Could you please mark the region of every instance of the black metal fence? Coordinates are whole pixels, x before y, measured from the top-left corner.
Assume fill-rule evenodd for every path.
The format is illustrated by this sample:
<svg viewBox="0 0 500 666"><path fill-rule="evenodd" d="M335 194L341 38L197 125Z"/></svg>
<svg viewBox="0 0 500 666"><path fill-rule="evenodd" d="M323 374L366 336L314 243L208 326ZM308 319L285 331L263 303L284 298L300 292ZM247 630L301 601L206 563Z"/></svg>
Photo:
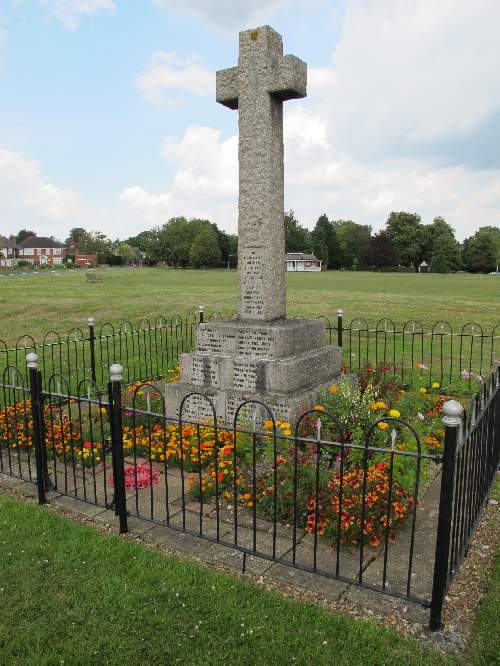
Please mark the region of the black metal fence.
<svg viewBox="0 0 500 666"><path fill-rule="evenodd" d="M500 323L487 330L477 323L469 322L455 329L449 322L439 321L427 328L415 320L398 325L392 319L384 318L372 323L363 318L355 318L346 322L340 309L336 321L318 315L325 323L327 343L342 347L345 368L352 372L359 372L368 364L379 367L385 376L395 382L428 386L437 381L443 388L462 381L471 389L479 385L492 369L500 364ZM142 319L137 324L127 321L117 324L96 322L89 317L87 329L73 328L65 335L50 330L39 342L30 335L20 336L13 346L0 339L0 371L9 366L24 367L26 353L33 352L39 356L44 379L57 372L69 378L73 392L83 379L90 379L102 389L106 387L108 368L112 363L121 363L124 367L124 376L127 383L163 376L179 364L179 355L195 348L197 323L214 319L235 317L234 313L211 313L204 318L202 307L199 314L191 313L166 318Z"/></svg>
<svg viewBox="0 0 500 666"><path fill-rule="evenodd" d="M124 386L120 367L114 367L104 394L91 379L82 379L74 392L69 391L71 385L60 373L43 378L35 356L29 356L28 375L15 366L6 367L0 387L0 472L37 484L39 503L44 503L49 489L105 508L113 508L123 533L130 515L241 553L243 569L249 557L256 557L421 604L431 610L431 628L439 628L444 595L467 550L498 466L500 449L500 368L495 372L464 420L460 404L450 401L444 405L445 440L443 456L423 450L417 431L400 419L384 417L372 425L361 444L346 440L336 415L316 409L305 412L294 427L276 419L269 407L251 400L240 405L231 425L219 423L212 403L213 420L200 422L183 418L190 399L200 400L200 393L185 397L178 416L166 415L161 390L148 383ZM430 492L433 477L441 493L432 510L418 509L422 492ZM433 504L428 494L423 505ZM377 428L382 420L390 427Z"/></svg>

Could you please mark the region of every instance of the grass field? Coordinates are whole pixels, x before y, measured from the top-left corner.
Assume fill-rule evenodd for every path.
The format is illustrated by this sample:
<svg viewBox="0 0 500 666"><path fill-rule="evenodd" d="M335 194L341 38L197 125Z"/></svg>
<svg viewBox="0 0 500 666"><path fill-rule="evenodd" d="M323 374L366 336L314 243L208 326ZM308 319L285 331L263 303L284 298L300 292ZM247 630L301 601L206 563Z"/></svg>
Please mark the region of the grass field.
<svg viewBox="0 0 500 666"><path fill-rule="evenodd" d="M154 318L159 315L169 317L178 313L197 312L199 304L204 304L207 310L232 311L236 309L237 273L233 270L180 270L153 269L110 269L99 271L103 276L103 283L87 283L84 273L62 273L58 276L45 274L0 278L0 338L11 344L21 334L29 333L39 341L49 330L64 332L76 326L85 327L87 317L94 316L98 324L106 321L115 323L128 319L135 322L144 317ZM413 319L420 320L426 327L442 318L457 327L468 321L476 321L489 331L500 319L500 280L497 276L460 274L453 275L365 273L335 271L305 274L287 273L287 313L311 317L322 315L335 322L337 308L343 308L347 322L355 317L364 317L374 322L383 317L390 317L398 323Z"/></svg>
<svg viewBox="0 0 500 666"><path fill-rule="evenodd" d="M472 647L465 659L444 658L430 649L374 624L327 612L308 603L298 603L231 577L158 552L145 550L140 544L113 536L104 536L91 528L73 523L45 509L0 496L0 519L2 523L0 603L0 663L12 665L101 664L236 664L258 666L289 664L334 664L338 666L477 666L498 664L498 634L495 630L498 614L500 569L497 562L490 593L477 619Z"/></svg>

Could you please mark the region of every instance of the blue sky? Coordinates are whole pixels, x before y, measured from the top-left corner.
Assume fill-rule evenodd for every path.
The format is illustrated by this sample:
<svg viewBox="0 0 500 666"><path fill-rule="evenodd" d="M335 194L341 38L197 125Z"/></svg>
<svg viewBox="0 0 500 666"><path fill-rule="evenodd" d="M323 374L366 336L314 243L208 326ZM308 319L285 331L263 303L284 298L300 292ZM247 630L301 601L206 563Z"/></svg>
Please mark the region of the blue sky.
<svg viewBox="0 0 500 666"><path fill-rule="evenodd" d="M364 0L266 0L77 0L0 0L0 234L12 233L25 226L63 238L73 225L102 230L113 237L126 237L180 214L209 217L225 230L237 230L237 114L215 103L214 71L237 64L238 30L268 23L283 35L285 52L299 56L308 63L308 98L285 104L286 208L293 208L302 223L311 228L321 212L335 218L348 218L380 228L392 209L420 212L425 223L442 214L456 228L460 239L486 223L500 225L500 85L496 72L500 63L500 48L495 28L500 22L500 6L496 1Z"/></svg>

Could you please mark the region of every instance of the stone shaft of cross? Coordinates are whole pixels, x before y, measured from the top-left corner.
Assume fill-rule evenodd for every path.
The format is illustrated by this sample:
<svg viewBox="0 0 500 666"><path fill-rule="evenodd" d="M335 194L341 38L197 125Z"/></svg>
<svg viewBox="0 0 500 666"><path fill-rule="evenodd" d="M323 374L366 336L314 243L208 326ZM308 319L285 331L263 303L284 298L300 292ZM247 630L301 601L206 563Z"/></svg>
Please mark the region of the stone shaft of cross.
<svg viewBox="0 0 500 666"><path fill-rule="evenodd" d="M284 185L283 114L283 101L306 96L307 67L304 62L292 55L283 56L282 37L267 25L256 29L239 32L239 66L217 72L216 89L216 101L239 112L239 191L238 258L239 314L241 320L270 321L284 318L286 313L285 292Z"/></svg>

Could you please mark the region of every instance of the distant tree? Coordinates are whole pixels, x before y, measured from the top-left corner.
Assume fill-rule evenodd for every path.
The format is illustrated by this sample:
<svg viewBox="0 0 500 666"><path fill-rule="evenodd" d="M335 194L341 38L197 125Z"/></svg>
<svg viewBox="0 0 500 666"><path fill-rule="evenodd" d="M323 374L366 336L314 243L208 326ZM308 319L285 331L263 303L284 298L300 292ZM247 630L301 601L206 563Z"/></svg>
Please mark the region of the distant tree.
<svg viewBox="0 0 500 666"><path fill-rule="evenodd" d="M363 259L365 265L378 268L393 267L398 265L400 261L399 253L393 241L387 232L383 230L371 237L367 245Z"/></svg>
<svg viewBox="0 0 500 666"><path fill-rule="evenodd" d="M36 234L33 230L22 229L17 233L16 238L16 243L19 244L24 240L29 237L32 236L36 236Z"/></svg>
<svg viewBox="0 0 500 666"><path fill-rule="evenodd" d="M160 251L163 260L169 263L177 266L186 267L189 263L189 257L191 246L194 240L194 228L184 216L180 216L169 219L167 223L163 225L159 233Z"/></svg>
<svg viewBox="0 0 500 666"><path fill-rule="evenodd" d="M103 233L99 231L93 231L89 232L83 228L78 227L70 229L70 233L66 241L66 245L72 244L76 246L81 254L97 255L99 262L104 261L107 256L113 254L118 244L112 241Z"/></svg>
<svg viewBox="0 0 500 666"><path fill-rule="evenodd" d="M231 265L235 266L237 265L238 249L238 236L235 234L228 234L228 241L227 245L228 249L228 261Z"/></svg>
<svg viewBox="0 0 500 666"><path fill-rule="evenodd" d="M462 259L464 268L469 271L474 273L481 272L491 272L496 269L496 265L499 260L499 252L497 242L499 242L500 231L493 227L482 227L472 236L465 239L462 248Z"/></svg>
<svg viewBox="0 0 500 666"><path fill-rule="evenodd" d="M312 246L315 256L322 261L325 266L329 266L329 236L331 232L331 224L326 214L322 214L318 219L312 234Z"/></svg>
<svg viewBox="0 0 500 666"><path fill-rule="evenodd" d="M480 229L483 234L487 234L490 238L493 245L496 250L496 263L500 265L500 226L496 227L490 226L480 227Z"/></svg>
<svg viewBox="0 0 500 666"><path fill-rule="evenodd" d="M131 263L136 257L135 251L133 247L127 243L120 243L116 249L116 255L121 257L123 263Z"/></svg>
<svg viewBox="0 0 500 666"><path fill-rule="evenodd" d="M284 218L285 234L285 248L286 252L310 252L312 248L311 232L300 224L296 218L293 210L285 212Z"/></svg>
<svg viewBox="0 0 500 666"><path fill-rule="evenodd" d="M349 220L337 220L335 223L336 234L342 259L342 265L348 269L352 269L354 265L359 267L365 255L371 236L371 227L367 225L361 225Z"/></svg>
<svg viewBox="0 0 500 666"><path fill-rule="evenodd" d="M221 262L222 257L218 242L217 234L212 228L206 227L201 229L195 238L192 244L189 255L189 259L191 266L198 268L203 267L215 266Z"/></svg>
<svg viewBox="0 0 500 666"><path fill-rule="evenodd" d="M414 213L402 212L396 212L392 211L386 222L386 231L394 243L397 248L401 258L401 262L406 266L417 265L422 254L422 248L424 240L424 234L420 216Z"/></svg>
<svg viewBox="0 0 500 666"><path fill-rule="evenodd" d="M459 269L461 264L460 249L460 243L456 240L454 229L441 217L436 217L430 225L423 225L422 230L427 236L426 240L427 252L425 256L421 256L421 259L430 260L431 265L433 263L434 255L438 254L438 265L443 263L440 258L441 254L447 265L449 271L455 271Z"/></svg>
<svg viewBox="0 0 500 666"><path fill-rule="evenodd" d="M450 266L446 250L443 246L437 247L433 254L429 267L429 271L432 273L450 273Z"/></svg>
<svg viewBox="0 0 500 666"><path fill-rule="evenodd" d="M160 250L161 248L159 238L160 229L157 226L151 229L140 233L136 236L128 238L124 241L133 247L139 248L141 252L146 254L147 260L150 263L156 263L162 259Z"/></svg>

